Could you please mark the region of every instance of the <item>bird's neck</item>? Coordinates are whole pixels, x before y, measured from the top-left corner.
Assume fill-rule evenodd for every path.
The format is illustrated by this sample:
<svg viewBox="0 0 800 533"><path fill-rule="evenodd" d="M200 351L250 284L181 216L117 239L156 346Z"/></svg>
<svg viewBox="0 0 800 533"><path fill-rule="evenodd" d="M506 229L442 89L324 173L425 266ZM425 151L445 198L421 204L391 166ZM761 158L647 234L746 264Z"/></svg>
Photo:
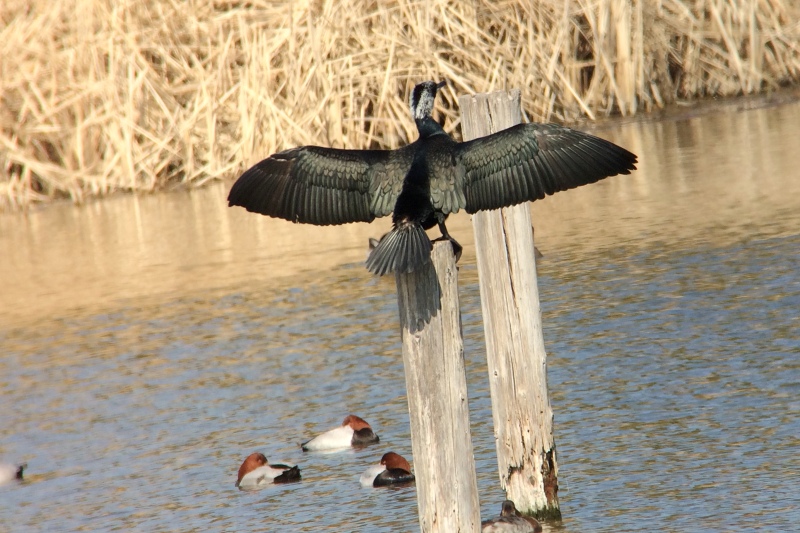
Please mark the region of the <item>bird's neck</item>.
<svg viewBox="0 0 800 533"><path fill-rule="evenodd" d="M447 134L443 129L432 117L429 116L421 119L414 119L421 139L441 134Z"/></svg>

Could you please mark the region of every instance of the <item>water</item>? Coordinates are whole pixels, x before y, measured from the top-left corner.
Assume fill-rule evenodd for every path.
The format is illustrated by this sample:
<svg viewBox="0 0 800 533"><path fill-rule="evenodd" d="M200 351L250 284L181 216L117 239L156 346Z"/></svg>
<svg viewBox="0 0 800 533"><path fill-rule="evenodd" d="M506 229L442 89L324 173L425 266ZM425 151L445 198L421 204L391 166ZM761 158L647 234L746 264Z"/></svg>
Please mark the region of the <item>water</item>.
<svg viewBox="0 0 800 533"><path fill-rule="evenodd" d="M201 190L136 198L122 196L76 208L65 203L23 215L0 215L0 280L0 460L29 463L26 484L0 487L0 531L351 531L394 532L418 530L415 487L378 491L360 487L357 476L389 449L412 459L393 279L373 279L363 268L367 237L383 234L389 221L330 228L298 226L224 207L225 186ZM558 454L563 522L546 524L546 531L791 531L800 520L800 178L795 162L800 132L800 104L750 110L728 107L714 114L624 125L601 133L640 155L640 171L536 202L533 210L537 244L546 256L538 265ZM461 295L473 435L483 517L496 516L503 495L498 486L474 253L468 217L461 215L447 226L466 248L461 264ZM336 425L350 411L367 419L381 437L381 445L339 454L303 454L297 443ZM303 482L244 493L233 488L239 463L252 451L262 451L270 460L300 464Z"/></svg>

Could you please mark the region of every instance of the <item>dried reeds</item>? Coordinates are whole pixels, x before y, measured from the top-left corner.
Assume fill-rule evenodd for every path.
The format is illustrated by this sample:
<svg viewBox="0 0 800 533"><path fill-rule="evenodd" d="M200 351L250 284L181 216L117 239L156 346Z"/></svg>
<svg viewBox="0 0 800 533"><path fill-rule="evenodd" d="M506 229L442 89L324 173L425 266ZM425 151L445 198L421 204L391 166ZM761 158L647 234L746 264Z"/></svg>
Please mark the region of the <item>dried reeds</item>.
<svg viewBox="0 0 800 533"><path fill-rule="evenodd" d="M207 180L229 177L270 152L300 144L320 144L344 147L396 147L416 136L405 102L409 88L422 79L450 79L441 108L448 130L456 127L455 95L514 87L522 88L524 112L530 119L567 121L617 113L628 115L662 106L676 99L751 93L800 81L800 7L783 0L563 0L464 2L458 0L230 1L126 0L5 0L0 9L0 205L9 207L66 195L75 201L120 190L149 191L176 183L201 184Z"/></svg>

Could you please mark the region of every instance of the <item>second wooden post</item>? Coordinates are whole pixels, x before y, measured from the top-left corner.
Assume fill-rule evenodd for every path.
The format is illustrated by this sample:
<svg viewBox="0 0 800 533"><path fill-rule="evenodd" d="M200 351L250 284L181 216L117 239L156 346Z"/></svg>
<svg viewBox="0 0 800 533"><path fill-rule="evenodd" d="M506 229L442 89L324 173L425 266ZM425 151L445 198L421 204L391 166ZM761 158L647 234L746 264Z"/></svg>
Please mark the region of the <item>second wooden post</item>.
<svg viewBox="0 0 800 533"><path fill-rule="evenodd" d="M546 371L546 355L543 340L529 202L507 208L473 214L475 242L486 343L496 447L501 485L509 498L521 512L539 517L560 518L555 444L553 434L553 414L548 395ZM511 127L521 121L519 90L471 96L462 96L459 101L462 117L462 130L465 141Z"/></svg>

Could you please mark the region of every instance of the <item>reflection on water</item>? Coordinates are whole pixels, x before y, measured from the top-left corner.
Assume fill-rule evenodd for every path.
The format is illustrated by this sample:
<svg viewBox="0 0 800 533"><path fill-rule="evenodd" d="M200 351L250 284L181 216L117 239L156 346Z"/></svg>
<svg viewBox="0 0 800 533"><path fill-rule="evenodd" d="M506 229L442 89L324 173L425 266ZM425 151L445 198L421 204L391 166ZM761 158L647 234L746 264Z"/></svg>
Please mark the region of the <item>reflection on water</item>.
<svg viewBox="0 0 800 533"><path fill-rule="evenodd" d="M383 234L390 222L313 229L225 208L223 186L204 190L139 198L121 197L77 208L62 204L25 215L0 215L0 399L0 461L28 462L29 483L0 488L0 524L10 530L170 530L417 531L416 489L362 490L357 476L389 449L411 456L393 280L372 278L363 267L367 237ZM669 530L698 531L762 530L789 531L799 520L800 414L800 180L795 161L800 104L625 126L602 134L640 154L640 171L535 203L536 243L545 254L539 273L559 455L563 523L546 527L567 532ZM463 319L474 441L483 516L496 515L500 502L470 222L462 214L448 228L465 247L461 270ZM380 445L340 454L303 454L297 443L338 424L348 411L368 419L382 439ZM258 449L274 461L300 464L302 483L243 493L233 489L236 469L247 454Z"/></svg>

